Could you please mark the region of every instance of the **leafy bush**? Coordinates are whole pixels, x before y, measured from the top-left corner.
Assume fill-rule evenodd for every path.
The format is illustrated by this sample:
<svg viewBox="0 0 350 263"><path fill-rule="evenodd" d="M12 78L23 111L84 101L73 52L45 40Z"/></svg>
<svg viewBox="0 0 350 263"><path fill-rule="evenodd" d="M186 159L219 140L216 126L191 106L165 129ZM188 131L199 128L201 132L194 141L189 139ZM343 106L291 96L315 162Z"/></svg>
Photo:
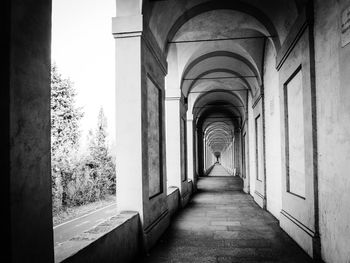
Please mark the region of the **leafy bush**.
<svg viewBox="0 0 350 263"><path fill-rule="evenodd" d="M113 159L109 154L106 141L107 135L106 131L107 123L102 108L100 109L96 131L89 131L89 144L88 151L84 153L79 153L79 141L80 137L79 122L83 116L82 109L75 107L75 101L76 93L71 82L67 79L64 79L58 72L56 66L52 66L51 89L51 150L52 182L52 195L53 213L56 214L61 210L67 207L81 205L104 198L108 194L114 194L116 189L115 170L115 164Z"/></svg>

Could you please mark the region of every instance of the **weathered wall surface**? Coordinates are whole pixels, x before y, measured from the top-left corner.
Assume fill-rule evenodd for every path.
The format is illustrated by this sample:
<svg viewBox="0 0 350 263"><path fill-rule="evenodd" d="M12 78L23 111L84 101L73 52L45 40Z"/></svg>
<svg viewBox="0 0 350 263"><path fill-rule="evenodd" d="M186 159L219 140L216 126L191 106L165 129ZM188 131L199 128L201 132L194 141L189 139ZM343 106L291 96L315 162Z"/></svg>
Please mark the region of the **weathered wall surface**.
<svg viewBox="0 0 350 263"><path fill-rule="evenodd" d="M161 101L161 92L155 84L150 77L147 77L147 120L148 124L147 128L148 132L147 135L148 156L148 160L149 192L149 197L152 197L158 194L162 191L162 184L161 159L163 157L160 151L162 150L161 143L161 131L160 127L163 124L159 122L162 120L159 115L162 114Z"/></svg>
<svg viewBox="0 0 350 263"><path fill-rule="evenodd" d="M167 197L167 201L169 213L170 217L171 217L176 213L180 206L180 193L178 188L176 187L170 187L166 190L168 191Z"/></svg>
<svg viewBox="0 0 350 263"><path fill-rule="evenodd" d="M251 96L249 96L248 101L248 126L249 146L249 161L248 159L249 175L250 187L249 192L253 197L254 195L255 190L256 174L256 158L255 137L255 123L252 106L252 101Z"/></svg>
<svg viewBox="0 0 350 263"><path fill-rule="evenodd" d="M350 251L349 247L350 233L350 190L349 162L350 158L350 43L342 48L341 41L341 14L344 9L350 6L350 0L331 0L327 1L317 0L315 4L315 37L317 116L318 142L318 166L320 222L320 230L322 249L322 257L327 262L350 262Z"/></svg>
<svg viewBox="0 0 350 263"><path fill-rule="evenodd" d="M275 69L276 53L273 46L269 40L266 46L264 74L264 85L265 107L265 124L266 162L266 183L267 205L267 210L271 212L276 218L279 218L282 205L281 182L281 142L280 119L280 110L279 85L278 71Z"/></svg>
<svg viewBox="0 0 350 263"><path fill-rule="evenodd" d="M144 28L141 50L142 55L141 66L142 83L141 88L143 99L147 98L149 94L148 87L149 79L158 89L158 97L159 101L157 118L159 118L159 123L158 127L153 126L149 126L150 116L149 112L154 106L144 100L141 104L142 116L142 145L145 146L142 155L143 160L142 164L143 172L143 206L144 216L143 227L148 249L152 246L169 225L169 215L167 207L166 178L165 149L165 91L165 85L164 78L167 70L167 66L164 58L155 43L151 34ZM158 140L160 148L157 154L150 146L148 138L149 134L155 134L160 135ZM158 193L154 192L155 195L151 196L149 191L152 187L151 183L160 183ZM146 173L144 167L149 167L152 162L156 163L155 167L159 169L148 170L148 168ZM149 180L150 176L153 180ZM153 178L159 178L156 180Z"/></svg>
<svg viewBox="0 0 350 263"><path fill-rule="evenodd" d="M53 262L53 239L51 201L50 134L50 85L51 31L51 0L27 1L16 0L11 2L10 63L9 71L10 79L10 85L1 89L9 89L9 98L1 97L1 104L11 107L2 113L10 113L10 127L3 127L2 129L9 128L9 138L2 138L2 140L9 140L10 144L5 148L1 147L2 156L10 156L10 171L1 171L1 175L9 177L11 194L10 198L11 240L7 240L12 246L12 262ZM9 116L4 116L5 120Z"/></svg>

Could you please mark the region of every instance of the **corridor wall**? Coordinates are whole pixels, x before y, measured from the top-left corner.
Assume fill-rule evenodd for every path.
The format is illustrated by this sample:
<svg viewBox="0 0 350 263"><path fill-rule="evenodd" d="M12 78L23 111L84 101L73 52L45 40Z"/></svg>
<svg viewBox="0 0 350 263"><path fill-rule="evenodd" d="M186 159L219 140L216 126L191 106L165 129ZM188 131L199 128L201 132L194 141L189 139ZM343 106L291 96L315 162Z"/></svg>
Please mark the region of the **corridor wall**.
<svg viewBox="0 0 350 263"><path fill-rule="evenodd" d="M319 186L319 219L322 259L327 262L350 262L350 251L349 247L350 233L350 178L349 174L350 146L350 47L349 39L350 29L350 1L346 0L315 0L315 35L316 77L317 139L318 176Z"/></svg>
<svg viewBox="0 0 350 263"><path fill-rule="evenodd" d="M266 186L267 206L267 210L273 214L277 218L279 218L282 205L282 188L281 175L282 171L281 156L281 130L280 107L279 84L278 73L275 67L276 61L276 51L271 41L266 41L265 58L264 69L265 67L264 78L265 114L265 124L266 156Z"/></svg>

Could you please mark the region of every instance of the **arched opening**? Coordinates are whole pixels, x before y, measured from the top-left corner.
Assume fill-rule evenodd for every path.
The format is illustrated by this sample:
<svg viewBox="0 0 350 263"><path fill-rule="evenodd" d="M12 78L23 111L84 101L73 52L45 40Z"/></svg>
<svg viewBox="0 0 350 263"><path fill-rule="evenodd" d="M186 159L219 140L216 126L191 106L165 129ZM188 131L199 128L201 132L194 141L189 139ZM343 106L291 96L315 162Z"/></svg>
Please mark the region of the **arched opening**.
<svg viewBox="0 0 350 263"><path fill-rule="evenodd" d="M238 175L242 169L241 165L242 157L240 154L241 147L240 142L242 121L245 110L241 100L234 94L229 91L223 90L214 90L198 97L193 107L193 113L196 129L196 135L198 143L196 150L196 160L198 164L196 174L199 176L209 175L215 164L220 164L227 171L227 175Z"/></svg>

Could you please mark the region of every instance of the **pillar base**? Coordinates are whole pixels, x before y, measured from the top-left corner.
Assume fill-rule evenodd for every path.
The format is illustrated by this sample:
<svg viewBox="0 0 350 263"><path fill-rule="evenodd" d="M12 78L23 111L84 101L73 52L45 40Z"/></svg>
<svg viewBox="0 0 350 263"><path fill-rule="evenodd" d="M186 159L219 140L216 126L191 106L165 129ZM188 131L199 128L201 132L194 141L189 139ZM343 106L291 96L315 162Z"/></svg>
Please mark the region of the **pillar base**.
<svg viewBox="0 0 350 263"><path fill-rule="evenodd" d="M189 200L190 200L191 192L188 188L190 187L187 187L187 191L182 195L181 200L181 206L184 207L187 205Z"/></svg>
<svg viewBox="0 0 350 263"><path fill-rule="evenodd" d="M254 194L254 200L260 207L264 209L265 207L266 198L260 193L257 191L255 191Z"/></svg>
<svg viewBox="0 0 350 263"><path fill-rule="evenodd" d="M319 238L316 236L315 232L308 228L306 226L284 210L281 210L280 223L280 227L305 251L309 256L313 258L315 257L315 252L319 249L316 247L319 243Z"/></svg>
<svg viewBox="0 0 350 263"><path fill-rule="evenodd" d="M154 246L161 236L169 226L170 222L170 214L168 210L165 210L155 221L143 230L144 246L146 251L148 251Z"/></svg>

